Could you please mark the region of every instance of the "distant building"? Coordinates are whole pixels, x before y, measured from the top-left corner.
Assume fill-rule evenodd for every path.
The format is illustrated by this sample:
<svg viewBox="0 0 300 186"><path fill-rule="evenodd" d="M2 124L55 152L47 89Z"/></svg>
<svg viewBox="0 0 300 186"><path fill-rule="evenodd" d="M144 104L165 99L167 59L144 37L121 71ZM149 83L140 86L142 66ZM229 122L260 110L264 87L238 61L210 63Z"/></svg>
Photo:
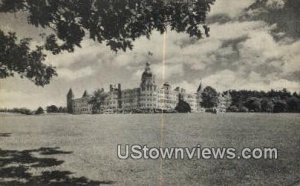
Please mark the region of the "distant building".
<svg viewBox="0 0 300 186"><path fill-rule="evenodd" d="M121 98L121 84L117 84L119 85L110 85L110 89L109 90L108 95L105 99L103 104L102 105L102 109L101 107L102 112L107 113L114 113L120 110L122 105Z"/></svg>
<svg viewBox="0 0 300 186"><path fill-rule="evenodd" d="M164 83L162 87L157 91L157 102L156 109L158 109L160 111L174 111L177 104L179 100L178 95L176 91L172 89L171 85L167 83Z"/></svg>
<svg viewBox="0 0 300 186"><path fill-rule="evenodd" d="M201 106L202 98L203 89L202 85L202 81L201 81L196 93L196 98L197 102L196 105L197 112L205 112L205 109Z"/></svg>
<svg viewBox="0 0 300 186"><path fill-rule="evenodd" d="M86 90L83 94L83 96L81 98L73 99L72 104L72 110L74 114L91 114L92 112L92 105L90 103L91 97L92 96L88 94Z"/></svg>
<svg viewBox="0 0 300 186"><path fill-rule="evenodd" d="M226 112L227 110L230 106L232 102L230 93L229 92L225 92L220 94L219 93L218 100L218 104L216 110L217 108L217 112Z"/></svg>
<svg viewBox="0 0 300 186"><path fill-rule="evenodd" d="M121 84L114 85L110 85L109 91L101 106L99 113L123 113L140 112L144 113L165 112L173 112L178 103L180 98L185 101L190 105L192 112L199 112L203 110L200 105L201 99L202 87L201 83L196 93L192 94L188 94L185 90L178 87L172 90L172 86L168 83L164 83L162 87L158 88L155 81L155 76L152 72L149 63L146 63L146 66L141 78L141 82L138 88L121 90ZM93 111L91 102L92 96L85 91L81 98L74 99L74 95L71 88L67 95L67 107L69 113L78 114L91 114Z"/></svg>
<svg viewBox="0 0 300 186"><path fill-rule="evenodd" d="M176 92L177 98L177 102L180 100L178 99L180 99L186 102L190 105L192 113L193 112L197 112L201 109L198 109L198 106L200 106L200 103L198 103L202 100L197 98L197 93L192 94L186 93L186 90L182 88L178 87L174 90ZM175 104L177 105L177 103Z"/></svg>
<svg viewBox="0 0 300 186"><path fill-rule="evenodd" d="M146 66L144 71L142 75L140 87L139 109L140 109L144 112L154 112L157 107L157 86L155 80L155 75L152 74L149 63L146 63Z"/></svg>
<svg viewBox="0 0 300 186"><path fill-rule="evenodd" d="M67 94L67 112L69 113L73 113L73 103L74 95L72 90L71 88Z"/></svg>
<svg viewBox="0 0 300 186"><path fill-rule="evenodd" d="M127 89L122 91L121 99L122 103L122 108L123 112L138 112L140 108L139 104L140 102L140 88L137 88L133 89Z"/></svg>

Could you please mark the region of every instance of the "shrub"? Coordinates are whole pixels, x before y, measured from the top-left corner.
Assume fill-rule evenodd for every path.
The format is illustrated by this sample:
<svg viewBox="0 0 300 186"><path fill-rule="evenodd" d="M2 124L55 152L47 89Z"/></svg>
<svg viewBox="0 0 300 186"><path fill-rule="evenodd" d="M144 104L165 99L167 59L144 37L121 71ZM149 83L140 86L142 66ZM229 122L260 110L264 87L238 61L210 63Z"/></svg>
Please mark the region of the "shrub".
<svg viewBox="0 0 300 186"><path fill-rule="evenodd" d="M191 108L189 104L186 102L182 100L179 100L179 101L175 109L177 112L182 113L186 113L191 112Z"/></svg>
<svg viewBox="0 0 300 186"><path fill-rule="evenodd" d="M43 108L41 107L40 107L36 110L35 114L38 115L45 113L44 112Z"/></svg>

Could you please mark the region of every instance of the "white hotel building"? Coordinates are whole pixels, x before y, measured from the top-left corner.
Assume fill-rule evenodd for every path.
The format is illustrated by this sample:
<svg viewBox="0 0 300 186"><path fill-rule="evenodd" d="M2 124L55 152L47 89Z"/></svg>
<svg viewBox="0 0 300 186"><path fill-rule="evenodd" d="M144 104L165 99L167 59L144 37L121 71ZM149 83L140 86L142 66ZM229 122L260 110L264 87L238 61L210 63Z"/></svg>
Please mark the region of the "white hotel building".
<svg viewBox="0 0 300 186"><path fill-rule="evenodd" d="M150 64L146 62L146 66L141 78L141 82L138 88L121 90L121 84L115 85L110 85L110 89L107 96L101 106L100 113L120 113L139 112L143 113L166 112L174 112L178 102L180 98L189 104L191 108L192 112L198 112L202 110L200 106L202 89L201 83L196 93L192 94L188 94L185 90L178 87L173 90L169 83L164 83L160 88L156 85L155 78L151 71ZM90 103L91 96L85 91L84 95L80 98L74 99L74 95L71 88L67 95L67 107L69 113L78 114L88 114L92 113L92 107Z"/></svg>

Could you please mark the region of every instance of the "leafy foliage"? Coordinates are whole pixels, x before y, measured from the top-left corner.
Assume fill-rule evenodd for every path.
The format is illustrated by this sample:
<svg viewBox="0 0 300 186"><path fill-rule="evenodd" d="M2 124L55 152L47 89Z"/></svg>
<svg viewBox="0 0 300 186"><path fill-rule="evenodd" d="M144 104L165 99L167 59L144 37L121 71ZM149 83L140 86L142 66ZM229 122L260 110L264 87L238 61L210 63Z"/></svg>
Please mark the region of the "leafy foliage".
<svg viewBox="0 0 300 186"><path fill-rule="evenodd" d="M59 107L58 110L59 113L67 113L67 107Z"/></svg>
<svg viewBox="0 0 300 186"><path fill-rule="evenodd" d="M3 0L0 8L0 12L17 12L21 11L27 13L29 23L38 27L51 28L55 34L49 35L47 38L46 48L56 53L62 50L74 51L74 46L79 46L84 36L88 33L90 38L101 43L104 41L112 50L116 51L120 49L124 50L132 48L132 41L142 36L150 37L152 30L157 30L164 33L168 24L172 30L179 32L186 32L191 36L201 38L202 34L199 25L203 25L204 31L208 36L208 28L205 24L206 15L215 0L197 0L188 2L157 0L63 0L23 0L19 1L15 0ZM57 39L63 40L63 44L59 45Z"/></svg>
<svg viewBox="0 0 300 186"><path fill-rule="evenodd" d="M44 111L42 107L40 107L36 110L35 114L37 115L44 114Z"/></svg>
<svg viewBox="0 0 300 186"><path fill-rule="evenodd" d="M201 95L202 95L202 99L201 106L205 108L212 108L217 106L218 102L218 95L217 91L213 88L209 86L207 86L203 91Z"/></svg>
<svg viewBox="0 0 300 186"><path fill-rule="evenodd" d="M274 106L274 105L273 101L267 98L263 98L261 101L261 111L264 112L273 112Z"/></svg>
<svg viewBox="0 0 300 186"><path fill-rule="evenodd" d="M287 102L288 110L290 112L299 112L300 110L300 99L294 96L289 98L288 98L286 102Z"/></svg>
<svg viewBox="0 0 300 186"><path fill-rule="evenodd" d="M278 100L276 101L275 102L273 112L278 113L283 112L287 112L287 105L286 101L282 100Z"/></svg>
<svg viewBox="0 0 300 186"><path fill-rule="evenodd" d="M43 50L51 51L54 54L58 54L64 51L73 52L76 46L80 48L83 37L87 37L102 44L104 42L114 51L133 49L132 42L142 36L150 37L153 30L159 31L162 33L166 31L167 27L178 32L185 32L192 37L201 38L205 35L209 36L209 29L205 22L207 14L215 0L197 0L184 2L167 0L2 0L0 3L0 12L9 13L23 12L22 15L26 15L29 24L51 30L50 34L44 34L45 43L32 52L28 46L29 39L24 39L18 44L15 34L6 35L0 30L0 39L1 43L0 60L0 78L5 78L12 75L16 72L32 80L38 85L42 86L49 83L50 79L57 74L54 68L43 64L45 57Z"/></svg>
<svg viewBox="0 0 300 186"><path fill-rule="evenodd" d="M108 95L109 94L105 93L104 89L100 89L96 90L93 94L93 95L90 100L89 103L92 104L92 111L93 113L97 113L100 112L101 107L103 104L105 100L105 99Z"/></svg>
<svg viewBox="0 0 300 186"><path fill-rule="evenodd" d="M246 102L245 101L244 106L248 108L250 110L256 112L260 112L261 110L261 100L259 98L253 97L249 97L251 98L248 98Z"/></svg>
<svg viewBox="0 0 300 186"><path fill-rule="evenodd" d="M18 41L16 35L13 33L8 33L8 35L4 34L0 29L0 79L5 78L10 76L14 76L14 72L20 74L21 78L25 77L33 81L37 85L43 86L49 83L51 78L56 75L55 68L50 65L44 64L45 56L42 52L42 48L37 46L36 50L31 50L29 46L29 39L25 39Z"/></svg>
<svg viewBox="0 0 300 186"><path fill-rule="evenodd" d="M296 93L292 94L285 89L278 91L273 90L266 92L262 91L234 90L230 90L229 92L232 98L232 104L228 110L234 112L250 111L251 112L292 112L297 113L295 112L300 112L300 96Z"/></svg>
<svg viewBox="0 0 300 186"><path fill-rule="evenodd" d="M11 113L17 113L27 115L32 115L33 112L29 109L27 108L16 108L10 109L2 108L1 110L0 108L0 112Z"/></svg>
<svg viewBox="0 0 300 186"><path fill-rule="evenodd" d="M59 108L57 106L53 105L49 106L47 106L46 111L47 109L47 113L58 113L59 112Z"/></svg>
<svg viewBox="0 0 300 186"><path fill-rule="evenodd" d="M186 102L180 99L175 109L177 112L182 113L189 113L191 112L191 108L189 104Z"/></svg>

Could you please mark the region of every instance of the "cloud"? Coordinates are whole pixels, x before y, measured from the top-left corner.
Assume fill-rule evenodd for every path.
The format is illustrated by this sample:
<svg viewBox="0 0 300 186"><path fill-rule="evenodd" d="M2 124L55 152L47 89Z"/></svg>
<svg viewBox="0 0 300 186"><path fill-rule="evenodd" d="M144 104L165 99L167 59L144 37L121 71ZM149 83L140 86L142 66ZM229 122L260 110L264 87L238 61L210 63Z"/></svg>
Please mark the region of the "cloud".
<svg viewBox="0 0 300 186"><path fill-rule="evenodd" d="M153 73L156 74L157 74L158 79L160 79L162 81L166 81L170 80L171 77L176 76L182 78L184 74L183 64L167 64L165 65L161 64L157 64L152 67L153 69Z"/></svg>
<svg viewBox="0 0 300 186"><path fill-rule="evenodd" d="M268 8L273 9L282 9L284 7L285 3L285 1L283 0L267 0L266 5Z"/></svg>
<svg viewBox="0 0 300 186"><path fill-rule="evenodd" d="M245 75L240 72L236 72L228 70L224 70L217 73L210 75L203 79L203 83L204 81L206 86L207 85L215 87L218 91L224 91L230 89L235 89L242 90L240 89L255 90L262 90L267 91L272 89L281 90L284 88L286 88L291 91L299 91L300 87L300 86L299 82L295 81L291 81L283 78L277 77L272 77L271 81L267 79L269 78L264 78L259 74L255 72L250 72L245 78Z"/></svg>
<svg viewBox="0 0 300 186"><path fill-rule="evenodd" d="M293 37L298 33L283 30L277 31L285 23L295 27L294 14L294 7L285 3L283 8L281 0L268 0L264 11L261 10L262 6L249 10L245 9L257 0L245 0L241 1L231 0L217 0L209 15L210 37L199 40L190 37L184 33L177 33L168 29L166 41L166 65L162 67L163 55L163 35L153 30L150 40L144 37L138 39L133 43L134 47L132 51L114 53L104 44L98 44L85 38L81 48L77 48L74 53L64 53L56 56L48 55L47 62L56 66L59 76L50 85L43 89L36 88L31 82L15 78L9 83L16 86L8 86L9 82L3 86L7 92L0 95L5 95L7 105L18 105L31 106L33 102L37 105L54 103L56 101L63 105L65 101L65 93L71 86L76 93L81 95L84 89L93 90L99 88L105 88L111 83L122 83L122 89L131 88L139 86L141 76L146 62L150 61L153 73L157 76L158 85L166 81L175 87L180 86L190 92L195 92L201 80L205 86L211 86L220 91L231 89L246 89L265 90L286 88L292 91L300 91L300 81L299 76L300 42L299 37ZM5 21L6 29L16 29L12 24ZM37 102L30 98L30 92L36 92ZM24 31L23 35L28 35L28 30L23 23ZM14 101L14 97L19 97L19 105ZM163 69L165 69L165 79L161 78ZM280 20L276 15L284 16ZM291 16L291 20L287 20L287 15ZM45 97L49 98L50 101L45 101ZM148 51L154 54L148 56ZM18 95L10 94L15 91ZM277 12L286 12L281 14ZM290 14L286 14L290 10Z"/></svg>
<svg viewBox="0 0 300 186"><path fill-rule="evenodd" d="M43 106L52 104L56 104L58 105L62 103L56 99L58 98L48 96L46 100L42 93L40 92L35 92L31 91L30 94L26 93L21 90L20 91L10 90L7 86L6 89L0 89L0 102L1 108L17 108L26 107L30 109L36 109L40 106Z"/></svg>
<svg viewBox="0 0 300 186"><path fill-rule="evenodd" d="M272 32L276 27L270 25L263 21L239 20L234 19L223 23L216 22L211 25L211 37L200 40L196 40L185 34L180 34L170 31L167 33L166 64L164 68L162 65L162 58L163 36L157 32L153 32L151 39L141 38L134 43L134 49L128 52L110 53L106 46L87 43L79 52L64 58L67 62L59 72L64 79L73 80L89 76L91 78L95 76L101 77L104 73L106 82L122 77L130 79L130 81L125 81L125 86L132 87L138 86L145 63L149 60L152 64L152 70L160 83L166 81L176 84L189 86L192 91L192 86L197 86L201 78L203 78L203 82L212 86L216 86L221 90L231 88L260 89L271 88L272 82L275 77L279 80L284 81L289 73L294 72L299 68L299 63L295 63L299 57L297 50L299 43L288 39L278 41L273 37ZM297 86L292 85L295 80L290 75L286 85L293 89ZM165 70L165 80L162 79L162 69L166 69ZM68 70L71 66L82 67L78 69ZM115 72L115 78L107 72ZM154 53L149 57L148 52ZM86 65L92 66L88 69Z"/></svg>
<svg viewBox="0 0 300 186"><path fill-rule="evenodd" d="M183 88L185 89L187 93L196 93L197 90L200 84L201 80L200 79L196 79L192 81L188 81L184 80L178 83L175 83L173 87L173 88L178 87Z"/></svg>
<svg viewBox="0 0 300 186"><path fill-rule="evenodd" d="M65 68L59 69L58 72L60 75L59 77L65 79L70 80L74 80L79 79L85 77L85 78L91 76L94 72L94 71L91 67L87 66L89 67L86 67L76 71Z"/></svg>
<svg viewBox="0 0 300 186"><path fill-rule="evenodd" d="M212 86L216 88L216 89L220 91L225 90L229 87L227 86L230 85L236 86L236 84L238 80L238 73L228 70L225 70L218 72L214 74L210 75L206 77L202 80L207 86Z"/></svg>
<svg viewBox="0 0 300 186"><path fill-rule="evenodd" d="M100 63L104 60L108 59L109 57L114 55L114 54L110 49L92 41L87 39L83 40L81 48L77 47L76 47L74 52L70 53L68 52L64 52L60 54L56 55L51 55L53 54L48 53L46 61L49 64L51 64L59 68L63 68L75 66L81 66L81 64L84 64L84 66L89 65L91 62L96 63Z"/></svg>
<svg viewBox="0 0 300 186"><path fill-rule="evenodd" d="M12 101L16 102L21 101L24 99L29 99L32 95L25 94L24 92L18 91L13 91L5 89L0 89L0 101L1 105L5 105L4 106L8 103L12 102Z"/></svg>
<svg viewBox="0 0 300 186"><path fill-rule="evenodd" d="M286 36L299 39L300 34L299 33L299 21L300 11L299 13L300 4L298 0L268 0L264 1L258 0L254 3L253 3L245 14L247 19L256 20L261 20L271 25L276 25L276 29L273 31L273 35L281 39L283 35Z"/></svg>
<svg viewBox="0 0 300 186"><path fill-rule="evenodd" d="M244 0L240 1L232 0L217 0L215 4L212 6L211 11L209 14L209 16L221 15L225 15L231 17L229 18L234 18L239 16L242 12L252 4L256 1L254 0Z"/></svg>
<svg viewBox="0 0 300 186"><path fill-rule="evenodd" d="M183 64L168 64L164 65L161 63L162 64L157 64L151 65L151 67L153 75L155 75L156 81L159 84L172 80L172 77L177 76L177 78L183 78L185 72L184 71ZM143 69L139 69L132 75L131 79L140 79L144 70Z"/></svg>

